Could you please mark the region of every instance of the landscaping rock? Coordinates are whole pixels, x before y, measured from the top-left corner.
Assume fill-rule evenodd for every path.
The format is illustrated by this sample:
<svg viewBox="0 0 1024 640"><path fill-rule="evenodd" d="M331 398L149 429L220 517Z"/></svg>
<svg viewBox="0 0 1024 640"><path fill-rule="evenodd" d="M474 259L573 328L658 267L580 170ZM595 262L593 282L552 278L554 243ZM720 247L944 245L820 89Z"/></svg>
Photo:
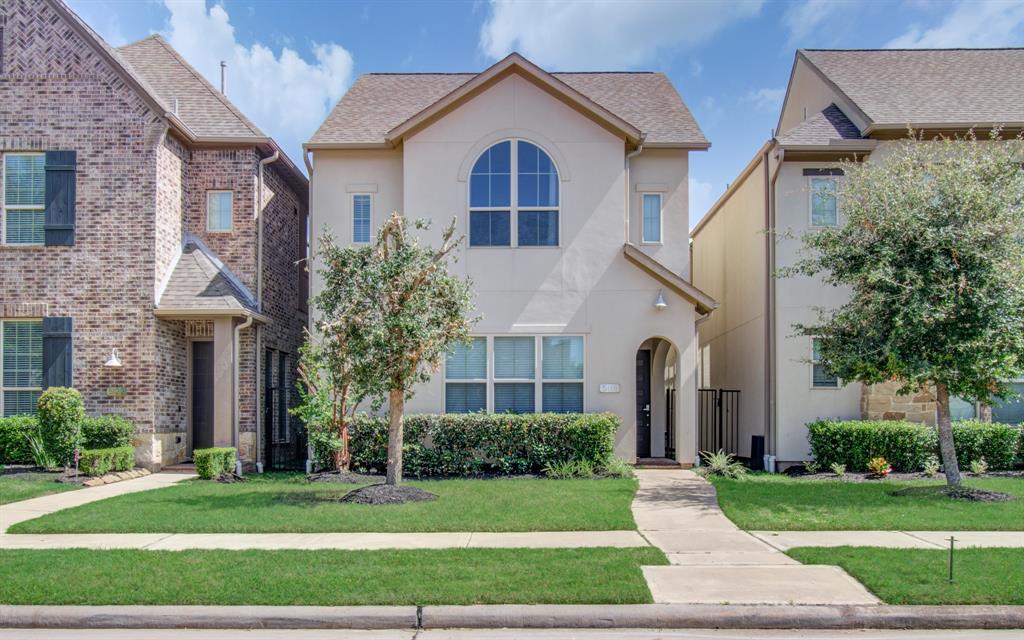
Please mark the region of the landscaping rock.
<svg viewBox="0 0 1024 640"><path fill-rule="evenodd" d="M383 484L375 484L352 491L341 498L341 502L372 505L395 504L414 502L432 501L437 499L436 495L418 488L403 485L395 486Z"/></svg>
<svg viewBox="0 0 1024 640"><path fill-rule="evenodd" d="M93 479L86 480L81 484L86 487L90 487L99 486L104 484L102 478L91 478Z"/></svg>
<svg viewBox="0 0 1024 640"><path fill-rule="evenodd" d="M375 482L379 482L380 477L356 473L351 471L346 472L332 471L324 471L306 475L307 482L320 482L350 484L365 484Z"/></svg>

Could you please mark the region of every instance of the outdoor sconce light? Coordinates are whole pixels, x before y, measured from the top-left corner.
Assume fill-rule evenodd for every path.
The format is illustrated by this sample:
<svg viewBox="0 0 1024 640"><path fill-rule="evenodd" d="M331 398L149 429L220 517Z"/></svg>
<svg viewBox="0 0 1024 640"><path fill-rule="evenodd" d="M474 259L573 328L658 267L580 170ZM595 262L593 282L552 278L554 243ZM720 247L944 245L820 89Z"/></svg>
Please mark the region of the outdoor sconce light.
<svg viewBox="0 0 1024 640"><path fill-rule="evenodd" d="M123 366L121 358L119 356L116 348L113 348L109 359L105 362L104 367L113 368L119 368Z"/></svg>
<svg viewBox="0 0 1024 640"><path fill-rule="evenodd" d="M654 306L655 310L661 311L668 308L668 305L664 297L662 290L659 290Z"/></svg>

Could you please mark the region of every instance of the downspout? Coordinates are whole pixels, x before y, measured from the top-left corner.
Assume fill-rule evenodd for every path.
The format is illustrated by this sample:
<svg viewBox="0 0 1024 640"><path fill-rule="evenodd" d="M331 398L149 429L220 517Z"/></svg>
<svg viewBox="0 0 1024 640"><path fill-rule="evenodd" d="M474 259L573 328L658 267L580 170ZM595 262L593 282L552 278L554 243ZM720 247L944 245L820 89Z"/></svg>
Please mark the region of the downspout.
<svg viewBox="0 0 1024 640"><path fill-rule="evenodd" d="M234 418L233 425L234 429L233 440L236 450L240 447L240 419L239 398L240 366L239 362L240 358L240 331L249 327L254 323L254 316L249 315L244 322L235 326L233 337L233 386L232 384L233 398ZM242 475L242 464L240 458L236 458L236 475Z"/></svg>
<svg viewBox="0 0 1024 640"><path fill-rule="evenodd" d="M257 281L256 304L258 312L263 312L263 239L264 219L262 215L263 201L264 167L278 160L280 156L279 150L275 150L271 156L261 159L258 163L258 168L256 202L254 208L254 218L257 222ZM264 468L261 459L261 443L263 432L263 413L260 401L261 396L262 360L261 356L262 348L261 342L262 338L258 325L255 330L255 410L256 434L254 447L257 472L262 473Z"/></svg>
<svg viewBox="0 0 1024 640"><path fill-rule="evenodd" d="M765 213L766 235L766 298L765 329L766 336L765 347L765 414L766 418L765 471L775 472L777 445L777 421L776 338L775 318L776 310L776 280L775 276L776 256L776 239L774 234L776 226L776 183L783 164L785 151L779 147L777 155L777 163L774 170L770 169L771 148L765 151L764 158L766 185L766 206Z"/></svg>
<svg viewBox="0 0 1024 640"><path fill-rule="evenodd" d="M625 229L625 242L627 245L630 241L630 206L631 202L630 195L630 160L634 157L639 155L643 150L644 137L642 137L636 149L632 152L626 154L624 161L625 191L625 199L624 203L625 213L624 219Z"/></svg>

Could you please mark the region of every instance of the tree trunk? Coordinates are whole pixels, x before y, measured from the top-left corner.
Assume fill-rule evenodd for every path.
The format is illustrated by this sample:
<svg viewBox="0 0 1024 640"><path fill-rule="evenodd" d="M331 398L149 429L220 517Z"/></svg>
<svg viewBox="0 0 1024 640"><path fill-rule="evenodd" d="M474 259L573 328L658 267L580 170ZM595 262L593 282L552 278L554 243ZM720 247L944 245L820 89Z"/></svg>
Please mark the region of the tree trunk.
<svg viewBox="0 0 1024 640"><path fill-rule="evenodd" d="M936 395L938 419L938 435L939 445L944 471L948 486L958 486L962 483L953 439L948 390L945 384L936 384Z"/></svg>
<svg viewBox="0 0 1024 640"><path fill-rule="evenodd" d="M387 464L386 484L394 486L399 484L402 479L402 465L403 431L402 419L404 411L404 391L400 389L392 389L389 394L389 430Z"/></svg>

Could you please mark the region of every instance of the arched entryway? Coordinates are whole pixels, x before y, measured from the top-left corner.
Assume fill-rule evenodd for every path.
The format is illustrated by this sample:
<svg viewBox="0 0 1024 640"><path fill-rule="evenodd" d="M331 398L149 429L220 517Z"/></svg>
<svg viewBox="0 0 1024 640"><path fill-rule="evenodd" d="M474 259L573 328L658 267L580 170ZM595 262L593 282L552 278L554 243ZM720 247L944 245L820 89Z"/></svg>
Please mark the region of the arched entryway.
<svg viewBox="0 0 1024 640"><path fill-rule="evenodd" d="M675 459L678 416L678 391L679 386L678 371L679 353L675 346L667 339L656 337L643 341L636 353L636 458L641 459Z"/></svg>

